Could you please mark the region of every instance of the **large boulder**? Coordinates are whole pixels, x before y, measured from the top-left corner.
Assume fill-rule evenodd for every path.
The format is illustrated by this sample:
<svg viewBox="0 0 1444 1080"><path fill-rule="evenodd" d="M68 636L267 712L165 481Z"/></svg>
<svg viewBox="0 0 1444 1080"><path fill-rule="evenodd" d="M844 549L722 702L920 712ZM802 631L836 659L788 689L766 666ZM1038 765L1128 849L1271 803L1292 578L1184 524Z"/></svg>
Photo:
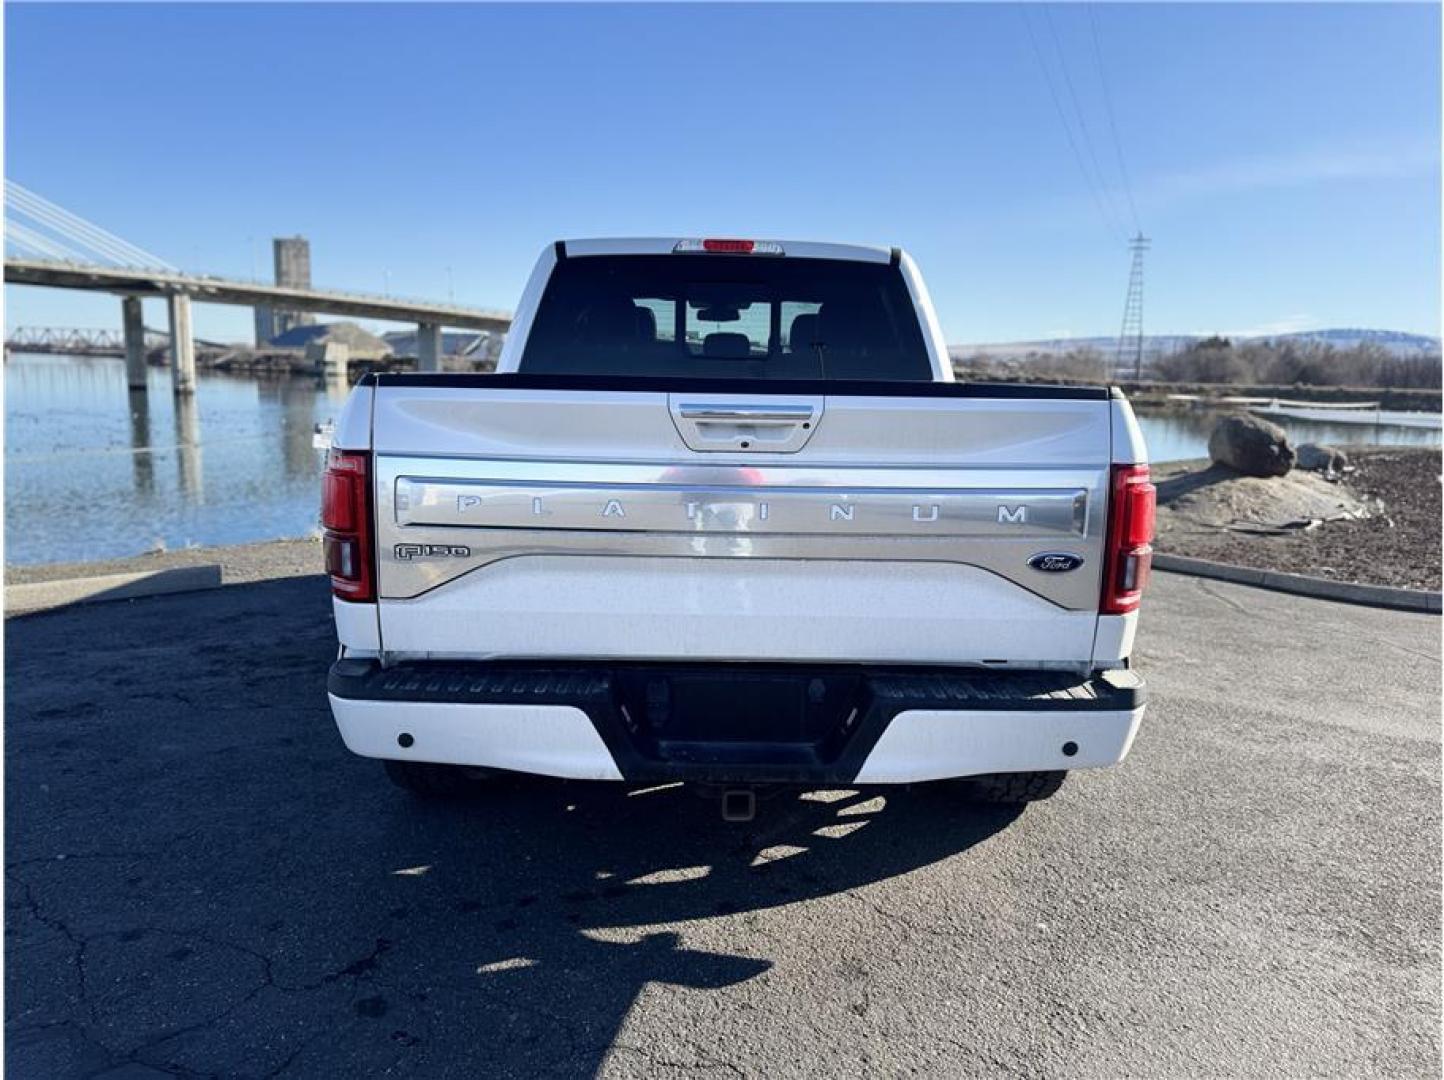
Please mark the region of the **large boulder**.
<svg viewBox="0 0 1444 1080"><path fill-rule="evenodd" d="M1211 460L1245 475L1267 477L1286 475L1297 461L1297 454L1280 427L1260 418L1244 414L1231 414L1220 419L1209 437L1208 448Z"/></svg>
<svg viewBox="0 0 1444 1080"><path fill-rule="evenodd" d="M1311 443L1304 443L1298 449L1297 467L1301 469L1322 472L1328 477L1350 470L1350 460L1343 451L1331 446Z"/></svg>

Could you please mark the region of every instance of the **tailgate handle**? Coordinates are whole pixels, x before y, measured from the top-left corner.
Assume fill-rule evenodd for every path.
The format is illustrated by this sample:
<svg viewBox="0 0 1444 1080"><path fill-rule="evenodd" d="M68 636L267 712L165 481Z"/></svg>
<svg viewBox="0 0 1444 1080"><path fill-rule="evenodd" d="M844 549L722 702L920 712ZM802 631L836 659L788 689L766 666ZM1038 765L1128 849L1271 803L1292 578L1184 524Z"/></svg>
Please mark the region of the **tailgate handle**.
<svg viewBox="0 0 1444 1080"><path fill-rule="evenodd" d="M710 397L670 395L668 400L673 422L681 439L689 449L703 452L794 453L802 449L815 433L824 411L824 400L820 397L811 399L767 400L718 393Z"/></svg>
<svg viewBox="0 0 1444 1080"><path fill-rule="evenodd" d="M678 405L678 413L684 419L702 422L761 423L772 424L793 424L812 420L816 409L809 405L785 405L779 404L759 405L691 404Z"/></svg>

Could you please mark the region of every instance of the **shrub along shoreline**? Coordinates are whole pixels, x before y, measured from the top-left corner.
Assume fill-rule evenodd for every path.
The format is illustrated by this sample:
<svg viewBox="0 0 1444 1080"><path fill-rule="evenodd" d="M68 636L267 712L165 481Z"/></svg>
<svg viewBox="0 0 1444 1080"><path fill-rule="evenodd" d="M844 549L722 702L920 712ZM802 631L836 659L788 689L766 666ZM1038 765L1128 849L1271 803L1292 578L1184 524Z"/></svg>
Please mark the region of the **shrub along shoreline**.
<svg viewBox="0 0 1444 1080"><path fill-rule="evenodd" d="M1089 346L1060 353L1035 352L1019 357L997 357L982 353L953 356L954 369L960 379L1054 383L1120 383L1141 393L1198 393L1205 396L1248 395L1323 401L1378 400L1384 409L1440 412L1440 393L1444 380L1444 366L1438 353L1398 356L1377 345L1366 343L1346 348L1311 341L1249 341L1236 344L1226 338L1216 337L1194 342L1171 354L1146 357L1142 379L1131 380L1118 370L1114 357Z"/></svg>

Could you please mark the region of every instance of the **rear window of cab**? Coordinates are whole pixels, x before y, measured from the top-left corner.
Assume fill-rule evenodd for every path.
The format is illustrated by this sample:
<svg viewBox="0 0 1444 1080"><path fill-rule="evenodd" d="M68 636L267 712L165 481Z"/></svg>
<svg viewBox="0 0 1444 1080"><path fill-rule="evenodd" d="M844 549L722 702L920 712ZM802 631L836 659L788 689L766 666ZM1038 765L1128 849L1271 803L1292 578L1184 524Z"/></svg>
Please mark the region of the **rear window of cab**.
<svg viewBox="0 0 1444 1080"><path fill-rule="evenodd" d="M932 372L917 314L898 266L857 261L707 253L570 257L557 263L542 296L519 366L526 373L757 379L931 381Z"/></svg>

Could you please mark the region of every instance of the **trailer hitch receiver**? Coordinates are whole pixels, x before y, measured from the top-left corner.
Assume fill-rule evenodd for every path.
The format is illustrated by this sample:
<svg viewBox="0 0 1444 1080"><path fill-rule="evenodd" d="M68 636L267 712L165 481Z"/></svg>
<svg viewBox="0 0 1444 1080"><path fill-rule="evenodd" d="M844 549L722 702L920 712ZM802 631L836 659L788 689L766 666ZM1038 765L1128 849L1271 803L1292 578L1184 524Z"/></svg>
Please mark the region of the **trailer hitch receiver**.
<svg viewBox="0 0 1444 1080"><path fill-rule="evenodd" d="M721 799L721 810L724 821L742 823L753 821L756 815L756 796L754 790L747 788L742 789L728 789L723 791Z"/></svg>

